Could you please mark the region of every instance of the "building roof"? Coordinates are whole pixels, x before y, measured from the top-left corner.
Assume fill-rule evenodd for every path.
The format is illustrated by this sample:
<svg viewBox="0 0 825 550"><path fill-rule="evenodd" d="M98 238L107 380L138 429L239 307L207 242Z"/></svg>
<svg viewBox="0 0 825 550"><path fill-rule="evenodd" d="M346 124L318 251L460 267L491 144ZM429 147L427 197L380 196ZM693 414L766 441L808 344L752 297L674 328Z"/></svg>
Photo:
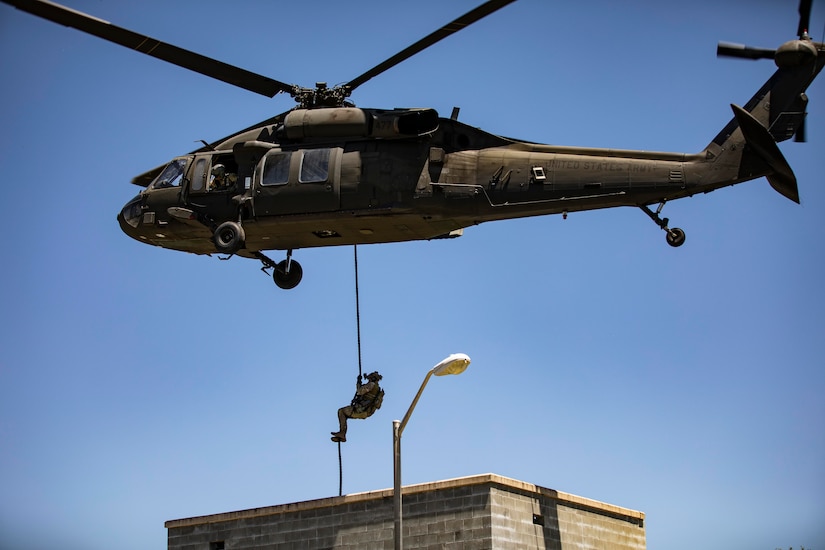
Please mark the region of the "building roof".
<svg viewBox="0 0 825 550"><path fill-rule="evenodd" d="M626 519L640 523L644 522L644 513L591 499L543 487L494 474L490 473L419 484L404 486L402 494L409 495L477 485L489 485L514 492L552 498L561 504ZM169 529L259 517L264 516L340 506L354 503L393 498L393 489L378 490L285 504L165 521L165 527Z"/></svg>

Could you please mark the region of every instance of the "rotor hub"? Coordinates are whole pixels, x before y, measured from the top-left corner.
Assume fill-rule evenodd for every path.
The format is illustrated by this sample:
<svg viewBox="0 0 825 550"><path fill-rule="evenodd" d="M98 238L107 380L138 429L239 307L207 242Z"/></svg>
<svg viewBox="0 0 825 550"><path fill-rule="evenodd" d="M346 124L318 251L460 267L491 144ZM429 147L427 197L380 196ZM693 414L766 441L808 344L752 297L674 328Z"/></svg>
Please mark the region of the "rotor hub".
<svg viewBox="0 0 825 550"><path fill-rule="evenodd" d="M320 107L338 107L351 106L346 100L351 94L351 88L345 85L329 88L325 82L317 82L315 89L294 86L289 94L299 103L299 107L305 109L310 109Z"/></svg>
<svg viewBox="0 0 825 550"><path fill-rule="evenodd" d="M774 58L776 65L781 68L788 68L806 65L814 60L818 54L817 48L809 38L803 37L803 38L786 42L777 49Z"/></svg>

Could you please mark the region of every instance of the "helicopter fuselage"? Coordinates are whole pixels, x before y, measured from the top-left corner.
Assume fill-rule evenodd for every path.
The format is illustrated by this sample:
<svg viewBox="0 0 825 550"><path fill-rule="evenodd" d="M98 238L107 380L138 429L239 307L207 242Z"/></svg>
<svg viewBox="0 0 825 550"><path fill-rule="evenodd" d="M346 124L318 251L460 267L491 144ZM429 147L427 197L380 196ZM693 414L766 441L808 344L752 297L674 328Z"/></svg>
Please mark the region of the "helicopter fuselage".
<svg viewBox="0 0 825 550"><path fill-rule="evenodd" d="M172 161L174 181L161 172L147 188L124 208L119 217L124 232L142 242L199 254L214 253L213 231L222 221L237 220L245 230L244 251L283 250L322 246L396 242L457 236L462 228L496 220L622 206L637 206L687 196L739 181L739 163L729 158L711 166L707 150L698 155L541 145L503 138L450 119L430 116L432 127L411 136L337 138L334 130L314 129L319 135L296 142L255 139L285 132L277 124L254 130L224 143L217 151L200 151ZM214 166L225 168L228 182L218 187L209 179ZM342 117L354 108L337 108ZM716 176L708 182L707 171L712 168Z"/></svg>

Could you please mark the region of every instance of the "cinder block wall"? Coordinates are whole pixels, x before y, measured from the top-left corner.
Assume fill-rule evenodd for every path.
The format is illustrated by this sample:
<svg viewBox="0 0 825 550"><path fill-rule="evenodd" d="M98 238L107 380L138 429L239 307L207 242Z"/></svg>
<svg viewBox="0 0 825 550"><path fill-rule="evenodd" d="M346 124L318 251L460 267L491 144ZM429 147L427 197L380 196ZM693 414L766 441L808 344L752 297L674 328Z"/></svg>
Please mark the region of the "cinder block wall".
<svg viewBox="0 0 825 550"><path fill-rule="evenodd" d="M644 513L634 511L491 474L403 487L404 549L476 550L519 548L573 550L597 548L608 550L645 550ZM169 550L272 549L294 550L361 549L393 549L392 489L304 502L176 520L166 522Z"/></svg>
<svg viewBox="0 0 825 550"><path fill-rule="evenodd" d="M490 512L494 545L485 548L557 549L562 550L577 549L644 550L646 546L643 514L603 503L535 486L520 487L514 482L505 487L491 486Z"/></svg>

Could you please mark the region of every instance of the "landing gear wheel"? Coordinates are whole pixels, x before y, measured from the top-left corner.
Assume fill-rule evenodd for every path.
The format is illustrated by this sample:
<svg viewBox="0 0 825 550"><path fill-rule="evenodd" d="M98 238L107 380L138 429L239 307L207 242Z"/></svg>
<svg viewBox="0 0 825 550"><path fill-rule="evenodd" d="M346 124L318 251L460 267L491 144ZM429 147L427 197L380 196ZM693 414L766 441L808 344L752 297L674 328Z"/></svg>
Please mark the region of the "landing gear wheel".
<svg viewBox="0 0 825 550"><path fill-rule="evenodd" d="M245 237L245 233L242 227L239 223L232 221L228 221L219 225L214 234L213 241L218 252L226 254L234 254L244 246Z"/></svg>
<svg viewBox="0 0 825 550"><path fill-rule="evenodd" d="M300 283L303 274L301 265L296 260L283 260L275 266L273 273L273 279L275 283L279 288L287 290L295 288Z"/></svg>
<svg viewBox="0 0 825 550"><path fill-rule="evenodd" d="M678 247L684 244L686 237L685 233L682 229L678 228L671 228L666 233L666 240L669 245L673 247Z"/></svg>
<svg viewBox="0 0 825 550"><path fill-rule="evenodd" d="M662 200L655 212L650 209L647 205L639 205L639 208L655 222L660 228L666 232L666 242L672 247L679 247L684 244L686 237L685 232L679 228L668 228L669 218L661 218L660 214L667 200Z"/></svg>

